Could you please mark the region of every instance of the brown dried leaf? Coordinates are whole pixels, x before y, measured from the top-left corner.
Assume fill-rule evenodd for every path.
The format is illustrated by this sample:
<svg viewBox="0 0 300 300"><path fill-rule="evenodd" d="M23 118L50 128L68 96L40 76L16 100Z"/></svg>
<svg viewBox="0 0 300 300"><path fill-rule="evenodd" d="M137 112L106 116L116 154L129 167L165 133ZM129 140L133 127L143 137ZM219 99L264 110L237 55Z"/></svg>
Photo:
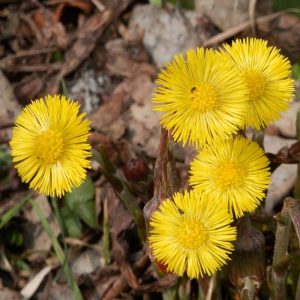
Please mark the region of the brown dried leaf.
<svg viewBox="0 0 300 300"><path fill-rule="evenodd" d="M91 114L89 118L92 121L91 126L96 129L110 136L113 140L117 140L124 134L125 128L125 123L121 117L122 107L124 100L126 94L124 90L113 93L109 101L100 106L96 111Z"/></svg>
<svg viewBox="0 0 300 300"><path fill-rule="evenodd" d="M15 88L16 94L19 100L21 98L23 103L29 103L32 99L33 101L42 90L44 86L44 83L46 78L44 77L33 77L29 74L28 78L24 78L24 80L16 85Z"/></svg>
<svg viewBox="0 0 300 300"><path fill-rule="evenodd" d="M17 101L12 88L9 82L1 71L0 72L0 89L1 93L0 98L0 128L6 126L13 124L17 115L19 114L21 108L18 102Z"/></svg>
<svg viewBox="0 0 300 300"><path fill-rule="evenodd" d="M57 20L54 14L48 9L44 8L43 10L40 9L33 12L31 17L33 21L36 25L35 31L39 30L39 34L41 34L40 41L44 46L57 46L62 49L66 49L69 43L69 38L65 31L63 24Z"/></svg>
<svg viewBox="0 0 300 300"><path fill-rule="evenodd" d="M25 217L31 224L25 228L26 232L26 241L28 248L35 252L28 256L28 260L33 261L40 260L38 259L43 259L47 256L47 252L51 249L52 245L51 241L47 233L43 230L39 220L32 206L29 206L24 209L24 213ZM60 228L58 223L52 211L49 203L47 197L43 195L39 195L34 201L38 204L43 212L49 223L55 235L58 236L60 232Z"/></svg>
<svg viewBox="0 0 300 300"><path fill-rule="evenodd" d="M105 47L107 52L106 63L106 67L112 75L122 76L130 78L139 78L139 75L143 73L146 75L150 76L154 74L154 67L145 62L149 61L144 49L142 52L140 45L137 51L138 53L131 51L132 44L121 39L115 39L107 42Z"/></svg>
<svg viewBox="0 0 300 300"><path fill-rule="evenodd" d="M298 62L300 59L300 36L299 32L300 28L300 20L298 17L288 14L283 13L276 18L264 23L258 25L258 30L261 37L270 41L270 43L275 45L281 48L285 54L287 54L293 61Z"/></svg>
<svg viewBox="0 0 300 300"><path fill-rule="evenodd" d="M20 294L17 292L11 289L7 288L0 288L0 299L7 300L20 300L22 299Z"/></svg>

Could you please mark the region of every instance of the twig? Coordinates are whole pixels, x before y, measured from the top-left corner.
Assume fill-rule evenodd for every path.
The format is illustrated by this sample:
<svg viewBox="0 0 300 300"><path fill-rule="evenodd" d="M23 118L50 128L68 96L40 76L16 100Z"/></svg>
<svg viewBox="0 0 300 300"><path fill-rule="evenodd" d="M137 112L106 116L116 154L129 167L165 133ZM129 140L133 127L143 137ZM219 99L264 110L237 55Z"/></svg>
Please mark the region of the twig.
<svg viewBox="0 0 300 300"><path fill-rule="evenodd" d="M0 63L0 68L10 72L35 72L50 72L56 70L60 70L62 66L62 63L42 64L29 65L25 65L6 63L2 61Z"/></svg>
<svg viewBox="0 0 300 300"><path fill-rule="evenodd" d="M84 241L74 238L70 237L66 237L65 240L66 244L74 246L83 247L89 248L102 253L103 250L101 246L99 245L90 244Z"/></svg>
<svg viewBox="0 0 300 300"><path fill-rule="evenodd" d="M21 15L20 18L22 20L27 23L27 24L31 29L36 37L37 40L41 45L43 41L43 36L40 31L39 29L32 19L29 15Z"/></svg>
<svg viewBox="0 0 300 300"><path fill-rule="evenodd" d="M209 283L208 290L206 295L205 300L212 300L213 298L213 293L216 287L217 281L217 275L215 275L210 278Z"/></svg>
<svg viewBox="0 0 300 300"><path fill-rule="evenodd" d="M101 12L103 12L105 10L105 6L98 0L91 0L91 1L97 9Z"/></svg>
<svg viewBox="0 0 300 300"><path fill-rule="evenodd" d="M257 1L258 0L250 0L249 2L248 11L249 17L251 28L253 35L256 35L256 30L255 25L256 27L255 20L255 9Z"/></svg>
<svg viewBox="0 0 300 300"><path fill-rule="evenodd" d="M25 57L30 56L32 56L40 54L45 54L57 51L59 49L54 47L48 47L50 48L32 49L28 50L20 51L14 54L9 55L4 58L0 60L0 64L5 61L8 60Z"/></svg>
<svg viewBox="0 0 300 300"><path fill-rule="evenodd" d="M248 28L251 26L251 21L246 21L242 23L234 27L233 27L226 31L220 33L214 36L205 42L203 46L206 47L212 46L221 42L231 37ZM262 24L278 17L286 13L284 12L277 12L272 14L258 18L256 20L256 24Z"/></svg>

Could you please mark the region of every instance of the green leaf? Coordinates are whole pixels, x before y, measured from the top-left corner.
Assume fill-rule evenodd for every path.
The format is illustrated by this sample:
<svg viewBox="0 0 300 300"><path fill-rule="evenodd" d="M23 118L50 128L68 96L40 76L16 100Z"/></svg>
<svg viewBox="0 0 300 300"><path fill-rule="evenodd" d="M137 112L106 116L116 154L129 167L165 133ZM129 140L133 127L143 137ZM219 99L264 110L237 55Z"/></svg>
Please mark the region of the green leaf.
<svg viewBox="0 0 300 300"><path fill-rule="evenodd" d="M19 270L28 272L29 273L33 272L32 271L30 267L25 261L19 259L15 261L15 265Z"/></svg>
<svg viewBox="0 0 300 300"><path fill-rule="evenodd" d="M300 1L298 0L273 0L273 10L275 11L279 11L289 9L299 9L300 7ZM292 14L298 17L299 19L300 15L298 12L294 12L290 14Z"/></svg>
<svg viewBox="0 0 300 300"><path fill-rule="evenodd" d="M27 203L30 198L29 197L25 197L27 198L23 198L20 202L17 203L4 214L0 219L0 229L2 229L12 218L18 214L25 204L27 204Z"/></svg>
<svg viewBox="0 0 300 300"><path fill-rule="evenodd" d="M299 0L273 0L273 9L276 10L283 10L291 8L300 8L300 4Z"/></svg>
<svg viewBox="0 0 300 300"><path fill-rule="evenodd" d="M157 6L162 7L162 0L149 0L149 2L153 5Z"/></svg>
<svg viewBox="0 0 300 300"><path fill-rule="evenodd" d="M79 188L73 190L71 193L67 193L65 197L65 202L69 209L84 222L89 226L94 229L98 229L97 218L95 208L95 202L94 200L95 190L93 182L88 176L87 178Z"/></svg>
<svg viewBox="0 0 300 300"><path fill-rule="evenodd" d="M100 228L99 227L97 221L94 201L88 201L90 202L81 203L83 204L79 205L78 209L80 212L80 213L79 217L90 227L94 229Z"/></svg>
<svg viewBox="0 0 300 300"><path fill-rule="evenodd" d="M296 80L297 81L299 81L300 77L300 65L297 63L293 65L292 70L292 78Z"/></svg>
<svg viewBox="0 0 300 300"><path fill-rule="evenodd" d="M194 4L194 0L169 0L169 2L173 3L175 5L180 5L178 6L184 9L191 10L193 10L195 5Z"/></svg>
<svg viewBox="0 0 300 300"><path fill-rule="evenodd" d="M64 226L66 230L68 235L75 238L79 238L81 236L82 232L82 225L80 219L75 214L74 216L73 212L66 206L61 209L61 212L63 219Z"/></svg>
<svg viewBox="0 0 300 300"><path fill-rule="evenodd" d="M11 169L12 164L12 160L10 155L5 149L1 148L0 149L0 181L6 180L6 178L8 174L10 167Z"/></svg>

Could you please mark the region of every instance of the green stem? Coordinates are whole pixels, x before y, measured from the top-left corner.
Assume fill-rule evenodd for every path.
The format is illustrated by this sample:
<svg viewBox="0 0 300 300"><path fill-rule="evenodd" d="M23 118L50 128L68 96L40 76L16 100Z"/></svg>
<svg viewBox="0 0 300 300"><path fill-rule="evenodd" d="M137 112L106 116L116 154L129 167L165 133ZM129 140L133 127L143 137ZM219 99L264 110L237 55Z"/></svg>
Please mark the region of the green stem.
<svg viewBox="0 0 300 300"><path fill-rule="evenodd" d="M15 216L16 216L23 207L23 206L27 204L27 203L31 198L31 196L24 197L21 201L16 204L5 213L0 219L0 229L1 229Z"/></svg>
<svg viewBox="0 0 300 300"><path fill-rule="evenodd" d="M298 276L297 286L296 290L296 294L295 299L300 299L300 273Z"/></svg>
<svg viewBox="0 0 300 300"><path fill-rule="evenodd" d="M136 201L136 197L131 191L126 181L121 178L117 173L117 169L115 167L108 158L104 147L100 147L98 151L92 150L93 157L99 164L101 172L112 185L115 193L118 197L123 203L131 215L136 224L137 228L138 234L142 242L145 243L146 239L146 233L144 217L142 212Z"/></svg>
<svg viewBox="0 0 300 300"><path fill-rule="evenodd" d="M73 292L76 300L83 300L80 290L75 280L72 272L70 267L68 263L65 263L66 258L64 253L48 221L44 215L39 205L35 201L31 199L30 202L34 209L44 229L47 233L51 241L54 250L60 263L63 267L63 268L67 281Z"/></svg>
<svg viewBox="0 0 300 300"><path fill-rule="evenodd" d="M55 196L53 197L51 197L52 207L53 205L55 215L60 227L61 234L64 247L63 252L64 250L64 261L62 265L62 270L63 270L67 262L67 256L66 258L67 250L67 246L65 242L64 230L64 226L61 213L58 206L57 201L57 197ZM60 275L59 273L56 277L56 279L60 277Z"/></svg>
<svg viewBox="0 0 300 300"><path fill-rule="evenodd" d="M61 79L61 84L62 92L64 96L68 97L68 92L66 84L64 79Z"/></svg>
<svg viewBox="0 0 300 300"><path fill-rule="evenodd" d="M106 266L107 265L108 265L110 261L110 254L109 247L110 249L109 230L109 215L108 208L107 199L104 200L103 211L103 254Z"/></svg>

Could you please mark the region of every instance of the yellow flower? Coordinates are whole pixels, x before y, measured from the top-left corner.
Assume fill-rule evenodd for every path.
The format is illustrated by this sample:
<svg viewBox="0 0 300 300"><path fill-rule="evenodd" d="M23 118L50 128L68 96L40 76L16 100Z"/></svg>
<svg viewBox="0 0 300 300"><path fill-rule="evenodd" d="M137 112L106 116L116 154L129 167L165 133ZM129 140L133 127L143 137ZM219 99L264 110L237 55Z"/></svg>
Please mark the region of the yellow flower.
<svg viewBox="0 0 300 300"><path fill-rule="evenodd" d="M16 120L16 124L13 130L12 139L10 143L12 153L13 161L23 182L30 183L30 187L46 195L61 197L66 191L70 192L72 188L77 187L82 183L86 176L86 172L85 168L89 168L90 146L87 142L90 128L89 121L85 119L85 113L79 113L79 105L75 102L58 95L52 96L48 95L45 100L39 99L26 106Z"/></svg>
<svg viewBox="0 0 300 300"><path fill-rule="evenodd" d="M213 50L206 50L202 48L197 48L199 49L186 51L186 59L180 54L174 57L173 61L166 65L166 69L162 70L158 76L157 83L159 84L153 97L154 109L155 110L163 113L161 120L162 125L171 132L175 141L193 144L200 147L217 139L226 139L241 126L244 126L246 112L249 102L248 92L233 63L227 56L221 55Z"/></svg>
<svg viewBox="0 0 300 300"><path fill-rule="evenodd" d="M207 147L201 151L191 163L191 170L190 183L195 189L208 194L214 199L222 203L231 213L240 218L246 211L250 212L254 210L265 196L265 192L270 182L269 162L263 151L258 144L242 137L237 138L223 143L216 143Z"/></svg>
<svg viewBox="0 0 300 300"><path fill-rule="evenodd" d="M292 100L294 91L294 84L293 80L289 78L291 71L291 66L287 58L281 55L279 50L274 47L267 47L267 41L254 38L245 38L247 39L237 40L231 44L233 46L225 45L225 51L220 50L226 55L229 55L235 63L250 93L250 105L246 117L246 124L259 130L267 126L270 122L274 121L280 117L280 113L288 108L288 103Z"/></svg>
<svg viewBox="0 0 300 300"><path fill-rule="evenodd" d="M172 200L168 199L162 202L158 210L154 212L150 220L149 244L152 252L156 260L167 267L167 270L181 276L186 272L189 278L195 278L201 276L214 274L229 259L229 255L233 250L233 246L232 242L236 239L236 229L230 226L232 219L226 210L221 206L217 205L205 195L201 194L197 191L186 192L182 193L175 193Z"/></svg>

